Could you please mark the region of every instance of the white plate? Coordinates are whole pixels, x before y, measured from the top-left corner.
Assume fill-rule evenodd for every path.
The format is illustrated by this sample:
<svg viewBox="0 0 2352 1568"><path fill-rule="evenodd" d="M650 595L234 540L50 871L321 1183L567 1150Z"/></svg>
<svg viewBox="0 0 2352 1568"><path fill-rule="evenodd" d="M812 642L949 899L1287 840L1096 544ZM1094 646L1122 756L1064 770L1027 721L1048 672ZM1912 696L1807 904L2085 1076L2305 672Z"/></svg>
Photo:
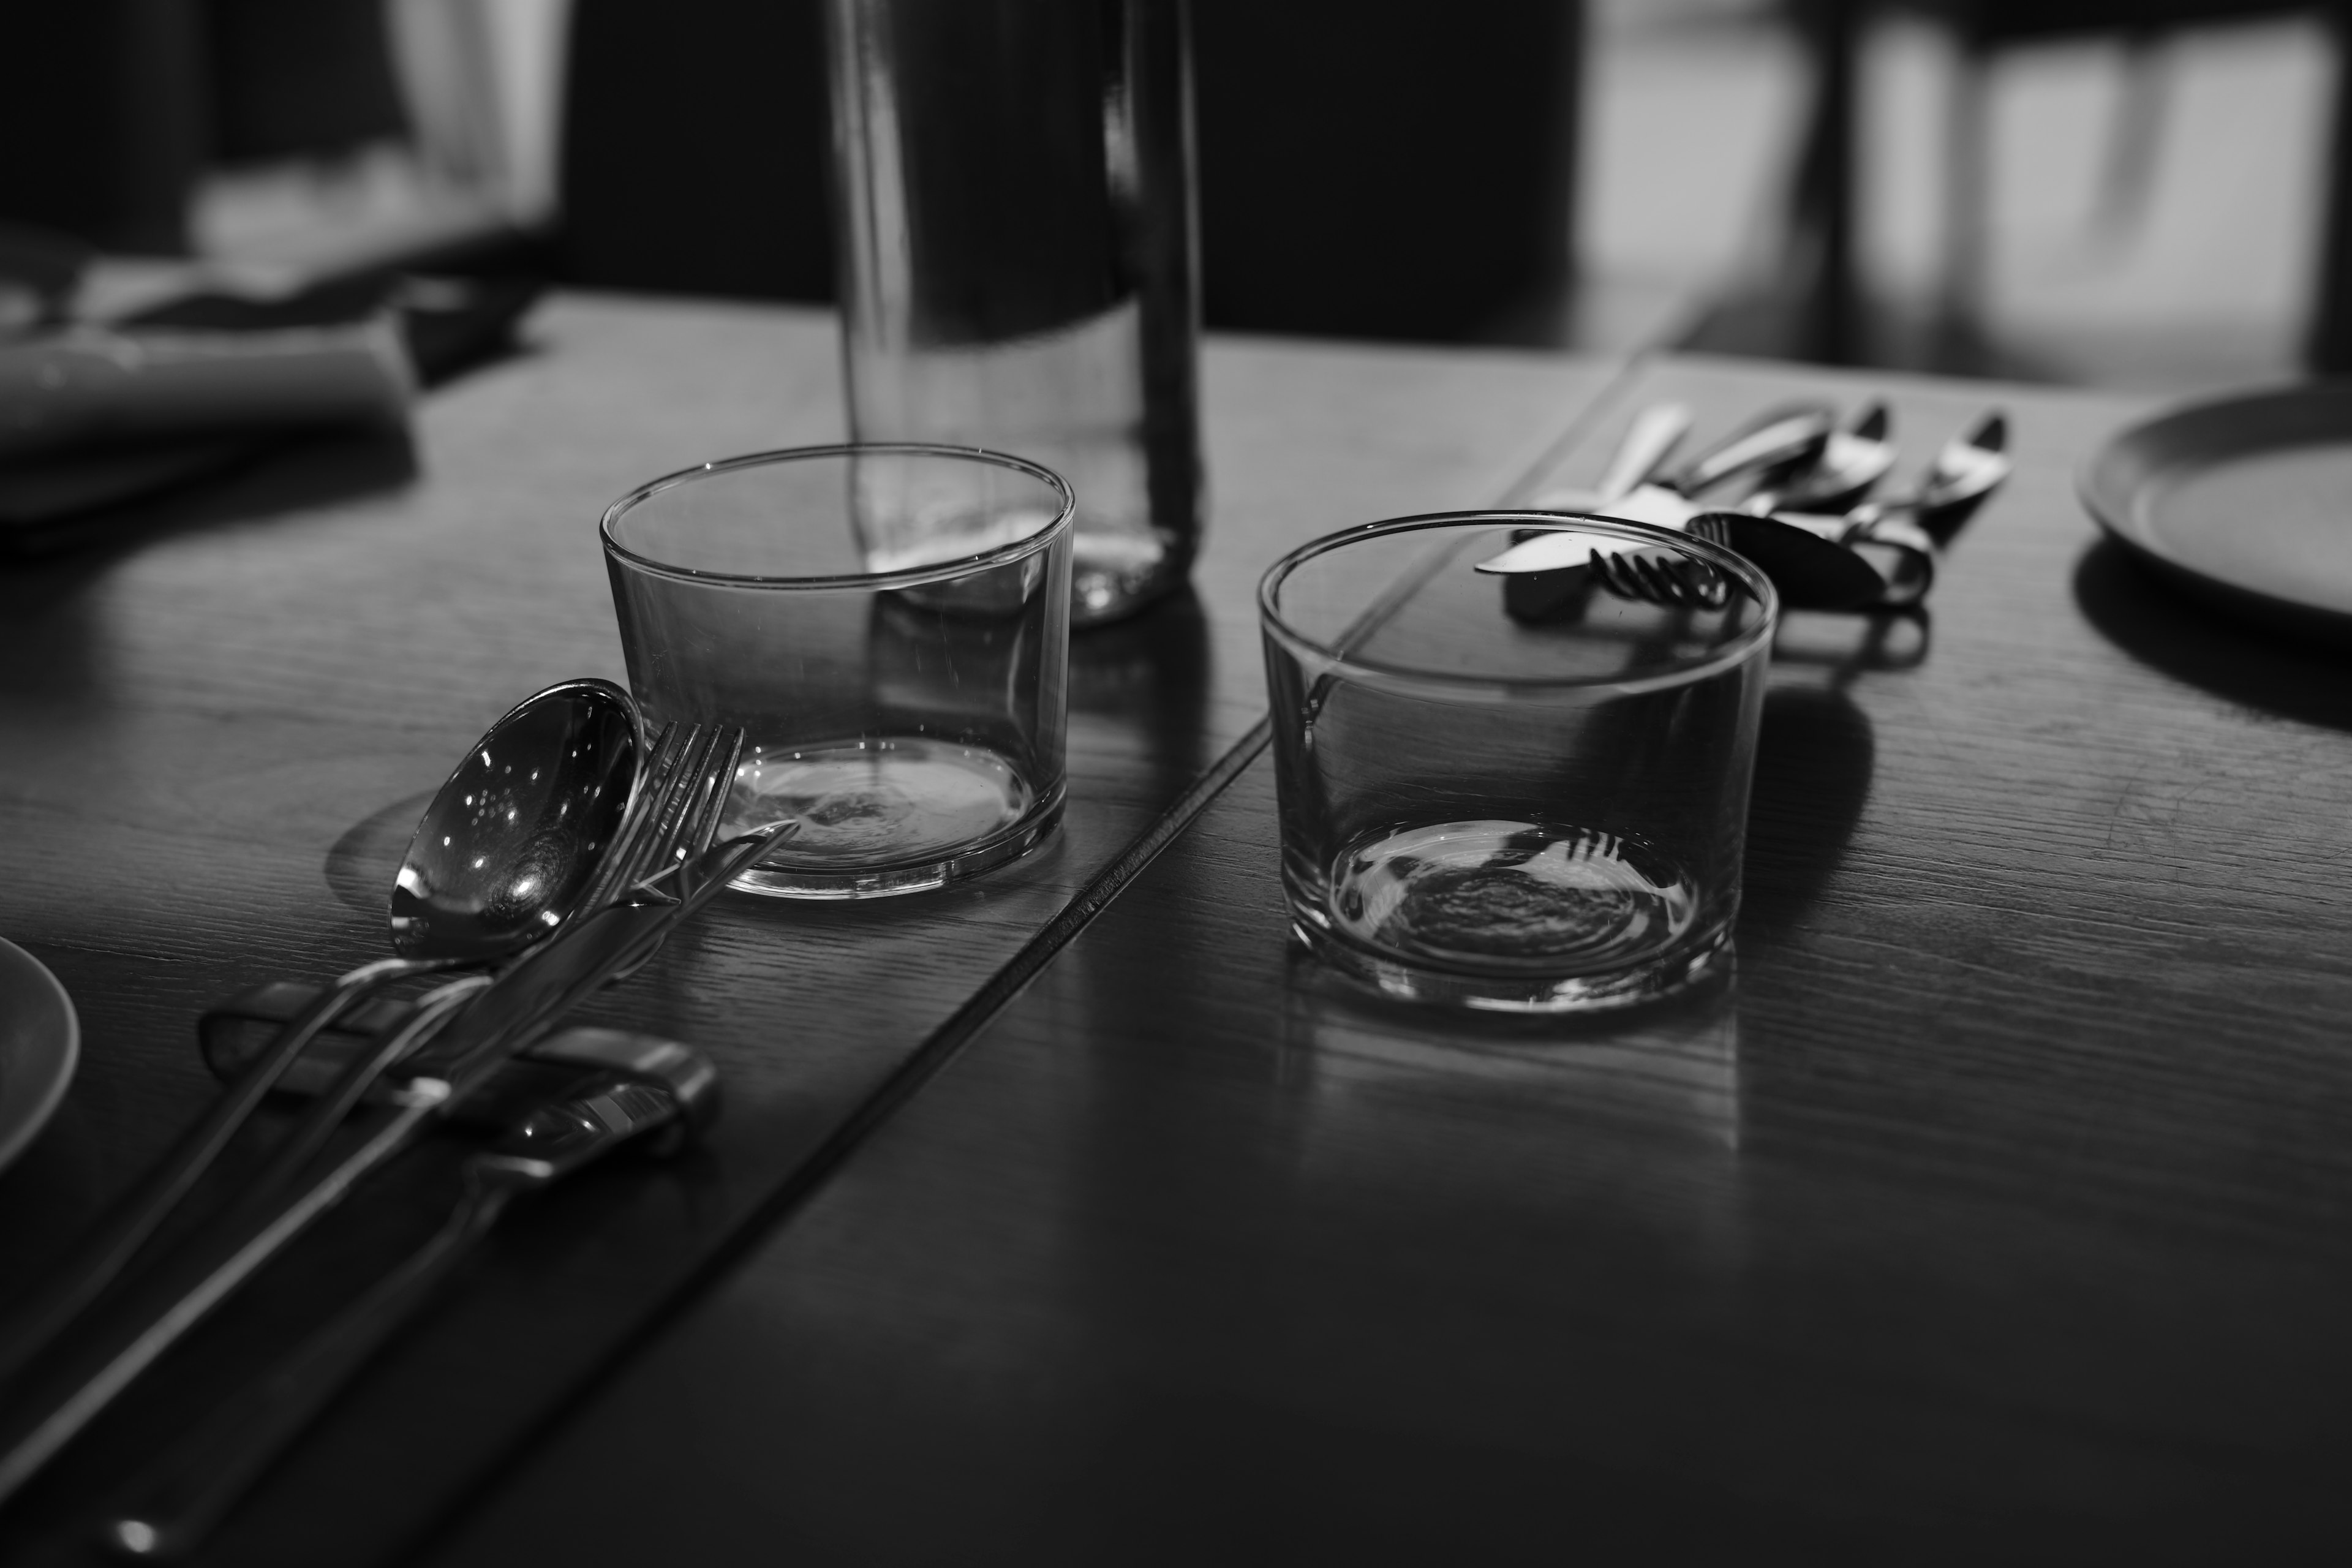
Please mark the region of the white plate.
<svg viewBox="0 0 2352 1568"><path fill-rule="evenodd" d="M4 1168L31 1142L63 1098L78 1059L79 1028L75 1011L66 991L42 963L12 943L0 939L0 1170Z"/></svg>

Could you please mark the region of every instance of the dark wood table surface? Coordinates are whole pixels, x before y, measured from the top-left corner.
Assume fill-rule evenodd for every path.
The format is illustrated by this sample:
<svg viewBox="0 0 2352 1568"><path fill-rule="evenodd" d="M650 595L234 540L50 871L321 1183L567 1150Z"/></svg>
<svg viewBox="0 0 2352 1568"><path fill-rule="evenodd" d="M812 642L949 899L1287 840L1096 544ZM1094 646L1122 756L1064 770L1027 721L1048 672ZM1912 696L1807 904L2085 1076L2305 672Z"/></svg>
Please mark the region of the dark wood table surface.
<svg viewBox="0 0 2352 1568"><path fill-rule="evenodd" d="M572 298L538 314L527 353L436 393L420 407L414 440L320 443L155 510L143 532L62 563L0 567L0 932L48 963L78 1002L86 1037L82 1070L51 1129L0 1181L0 1294L35 1275L194 1117L214 1088L196 1061L193 1024L205 1004L266 977L326 975L385 951L384 907L393 871L421 805L468 742L509 702L556 678L623 673L593 521L606 501L646 478L718 455L838 437L837 341L828 314L771 309ZM1609 365L1530 354L1241 342L1213 344L1205 363L1215 516L1193 594L1082 640L1073 656L1070 808L1054 842L1007 871L941 894L848 905L730 899L588 1016L689 1038L719 1062L728 1111L706 1149L667 1168L631 1161L587 1175L517 1218L460 1293L386 1359L221 1537L217 1561L354 1563L399 1558L703 1278L812 1191L1175 830L1264 709L1251 594L1263 568L1291 544L1370 516L1489 500L1543 471L1610 378ZM0 1516L0 1562L78 1560L92 1509L158 1444L417 1236L449 1194L453 1148L405 1168L262 1280Z"/></svg>
<svg viewBox="0 0 2352 1568"><path fill-rule="evenodd" d="M1195 595L1076 647L1071 820L1054 850L963 890L854 907L729 900L599 1015L703 1043L726 1071L730 1113L709 1149L672 1166L619 1163L519 1215L462 1289L365 1379L222 1538L218 1562L509 1563L1835 1559L2252 1562L2341 1560L2352 1489L2352 692L2342 664L2204 617L2098 543L2070 492L2073 466L2139 407L2078 395L1684 360L1612 367L1544 355L1214 342L1206 389L1216 511ZM36 1269L202 1102L188 1027L205 999L271 973L325 973L379 949L383 889L424 792L505 701L553 677L618 670L591 520L628 483L714 453L826 437L837 426L830 323L788 311L567 300L542 315L536 354L461 383L425 405L415 454L349 451L280 464L106 555L0 578L0 931L49 962L82 1006L89 1056L60 1120L0 1185L0 1278ZM2013 415L2019 477L1950 546L1929 622L1793 618L1775 649L1734 979L1664 1005L1585 1022L1512 1023L1397 1007L1355 994L1286 942L1250 587L1282 548L1351 521L1488 502L1595 471L1634 408L1672 395L1717 431L1790 395L1889 394L1916 458L1990 400ZM121 1472L430 1215L444 1149L350 1212L196 1342L0 1523L0 1561L74 1561L89 1513Z"/></svg>
<svg viewBox="0 0 2352 1568"><path fill-rule="evenodd" d="M2341 665L2203 618L2101 545L2071 495L2073 466L2136 410L2116 399L1667 361L1612 389L1567 465L1589 478L1631 411L1655 396L1688 398L1716 428L1790 395L1887 391L1920 453L1997 396L2013 414L2021 468L2012 486L1953 542L1924 643L1899 626L1860 659L1851 622L1792 621L1780 648L1759 764L1736 984L1653 1013L1580 1026L1500 1026L1366 1003L1286 947L1263 756L890 1122L440 1535L427 1559L442 1568L532 1561L1085 1562L1431 1561L2341 1562L2352 1429L2352 902L2343 891L2352 842L2352 697Z"/></svg>

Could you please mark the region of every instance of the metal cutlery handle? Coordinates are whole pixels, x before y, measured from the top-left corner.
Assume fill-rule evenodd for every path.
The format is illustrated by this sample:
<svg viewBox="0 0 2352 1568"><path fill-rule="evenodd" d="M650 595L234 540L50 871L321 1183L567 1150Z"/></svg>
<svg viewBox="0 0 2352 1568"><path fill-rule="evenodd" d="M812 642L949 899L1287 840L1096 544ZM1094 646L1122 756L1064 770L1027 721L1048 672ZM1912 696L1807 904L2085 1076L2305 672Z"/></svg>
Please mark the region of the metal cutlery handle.
<svg viewBox="0 0 2352 1568"><path fill-rule="evenodd" d="M243 1070L202 1120L177 1142L156 1172L139 1185L36 1295L0 1325L0 1385L33 1363L113 1283L194 1188L271 1090L322 1031L359 1003L397 981L472 965L473 956L383 959L351 970L280 1032L270 1048ZM649 868L644 858L658 847L648 843L649 818L665 799L659 787L667 778L651 769L638 779L623 826L615 834L595 882L575 908L585 912L610 901ZM262 1188L289 1180L318 1152L371 1082L355 1071L339 1091L340 1109L320 1108L294 1131L261 1184ZM675 768L703 728L680 736L674 724L664 731L656 751L656 767ZM708 766L720 752L717 731L693 760ZM381 1060L377 1073L399 1058L396 1053Z"/></svg>
<svg viewBox="0 0 2352 1568"><path fill-rule="evenodd" d="M220 1257L163 1310L71 1368L69 1391L37 1406L29 1419L20 1415L7 1429L5 1452L0 1452L0 1502L5 1502L148 1367L257 1268L344 1194L352 1182L404 1145L407 1132L447 1094L447 1085L427 1079L411 1087L407 1100L392 1122L293 1205L288 1205ZM427 1036L488 982L477 977L444 987L421 1005L403 1033Z"/></svg>
<svg viewBox="0 0 2352 1568"><path fill-rule="evenodd" d="M514 1055L483 1088L451 1108L446 1121L474 1131L502 1132L528 1108L547 1101L595 1071L635 1066L635 1056L615 1056L616 1043L644 1038L625 1032L572 1025ZM282 980L253 987L208 1009L201 1025L203 1056L211 1070L226 1080L236 1077L244 1065L312 1000L321 987ZM285 1099L312 1099L327 1089L355 1053L368 1049L375 1037L401 1026L414 1011L408 1003L380 1000L349 1017L349 1032L331 1027L278 1084L277 1092ZM434 1075L435 1053L429 1046L404 1064L410 1072ZM366 1096L369 1104L390 1104L397 1086L381 1081Z"/></svg>
<svg viewBox="0 0 2352 1568"><path fill-rule="evenodd" d="M53 1277L51 1282L0 1327L0 1384L5 1384L54 1342L117 1277L194 1188L264 1099L314 1038L356 1002L395 980L456 967L460 961L394 959L361 966L343 976L281 1031L270 1049L250 1061L201 1121L179 1140L156 1171L135 1189Z"/></svg>
<svg viewBox="0 0 2352 1568"><path fill-rule="evenodd" d="M1691 427L1694 419L1687 405L1664 403L1646 407L1637 415L1599 483L1595 504L1601 507L1620 500L1652 477Z"/></svg>
<svg viewBox="0 0 2352 1568"><path fill-rule="evenodd" d="M236 1218L231 1242L206 1256L169 1304L74 1367L68 1391L11 1426L0 1461L0 1504L7 1500L170 1347L346 1194L353 1184L409 1146L431 1120L492 1076L507 1059L547 1032L560 1016L614 976L643 963L669 933L795 825L786 824L719 846L671 873L683 896L613 906L566 928L491 982L459 983L484 993L477 1001L468 994L439 1007L422 1007L408 1027L428 1040L460 1005L464 1010L449 1031L457 1048L445 1077L411 1080L397 1113L353 1152L292 1197Z"/></svg>
<svg viewBox="0 0 2352 1568"><path fill-rule="evenodd" d="M182 1554L200 1544L240 1498L402 1322L425 1300L495 1221L511 1193L504 1187L472 1193L442 1229L335 1322L306 1341L283 1363L209 1415L134 1489L135 1502L103 1526L104 1542L131 1555L160 1560Z"/></svg>
<svg viewBox="0 0 2352 1568"><path fill-rule="evenodd" d="M495 1145L467 1162L466 1194L439 1231L259 1382L214 1412L133 1485L131 1504L104 1526L103 1541L123 1552L152 1561L194 1549L343 1387L438 1289L518 1195L545 1187L626 1143L680 1122L689 1099L710 1094L716 1080L704 1058L682 1048L671 1058L666 1084L614 1073L530 1114Z"/></svg>
<svg viewBox="0 0 2352 1568"><path fill-rule="evenodd" d="M1683 468L1674 479L1673 489L1693 498L1739 476L1767 472L1817 452L1834 429L1834 412L1816 406L1777 416L1706 453Z"/></svg>
<svg viewBox="0 0 2352 1568"><path fill-rule="evenodd" d="M1897 516L1883 516L1854 524L1842 542L1871 563L1887 584L1875 606L1895 608L1917 604L1925 598L1935 582L1937 553L1934 538L1916 523Z"/></svg>
<svg viewBox="0 0 2352 1568"><path fill-rule="evenodd" d="M590 915L618 900L640 880L706 851L714 834L740 752L744 732L737 727L692 725L682 731L675 723L665 727L656 749L657 766L631 804L630 812L580 909ZM387 1043L352 1058L293 1130L247 1195L261 1198L292 1183L380 1079L405 1058L412 1047Z"/></svg>
<svg viewBox="0 0 2352 1568"><path fill-rule="evenodd" d="M1734 580L1708 563L1663 551L1636 549L1617 552L1596 551L1591 560L1592 581L1619 597L1671 608L1692 610L1720 610L1729 603L1736 590Z"/></svg>

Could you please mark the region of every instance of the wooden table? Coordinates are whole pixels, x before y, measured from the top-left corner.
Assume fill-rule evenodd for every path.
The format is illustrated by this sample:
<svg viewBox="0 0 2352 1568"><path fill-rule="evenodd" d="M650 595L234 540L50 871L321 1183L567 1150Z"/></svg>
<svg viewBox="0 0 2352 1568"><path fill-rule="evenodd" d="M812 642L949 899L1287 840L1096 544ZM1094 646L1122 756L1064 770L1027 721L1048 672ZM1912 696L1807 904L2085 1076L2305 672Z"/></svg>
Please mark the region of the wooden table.
<svg viewBox="0 0 2352 1568"><path fill-rule="evenodd" d="M1997 395L2019 430L2019 478L1953 544L1926 632L1906 622L1857 655L1861 622L1792 622L1775 658L1734 984L1599 1023L1505 1025L1368 1002L1285 942L1249 587L1284 547L1351 521L1502 500L1551 478L1591 478L1633 408L1672 394L1716 429L1800 391L1854 398L1865 383L1790 367L1654 361L1628 370L1543 356L1233 342L1211 345L1207 399L1217 509L1195 595L1077 649L1070 823L1053 852L958 892L844 908L730 900L603 1013L711 1048L732 1100L713 1145L677 1166L614 1165L521 1215L463 1290L362 1383L222 1538L217 1561L471 1563L677 1561L1715 1560L1767 1549L1885 1560L2280 1560L2341 1531L2351 1400L2352 1057L2346 763L2352 704L2338 667L2190 615L2099 545L2069 495L2072 464L2137 409L2080 395L1880 380L1917 451ZM413 482L254 518L285 472L136 549L0 582L0 931L50 962L84 1009L89 1058L59 1123L0 1185L0 1272L37 1267L201 1101L187 1026L205 998L276 972L326 973L379 949L382 890L424 791L505 701L555 676L618 671L590 523L604 500L644 476L715 453L827 437L836 426L829 323L787 312L568 300L542 316L538 353L458 384L424 410ZM106 1485L428 1215L446 1159L417 1165L279 1270L0 1522L0 1560L61 1561ZM388 471L348 453L318 484Z"/></svg>

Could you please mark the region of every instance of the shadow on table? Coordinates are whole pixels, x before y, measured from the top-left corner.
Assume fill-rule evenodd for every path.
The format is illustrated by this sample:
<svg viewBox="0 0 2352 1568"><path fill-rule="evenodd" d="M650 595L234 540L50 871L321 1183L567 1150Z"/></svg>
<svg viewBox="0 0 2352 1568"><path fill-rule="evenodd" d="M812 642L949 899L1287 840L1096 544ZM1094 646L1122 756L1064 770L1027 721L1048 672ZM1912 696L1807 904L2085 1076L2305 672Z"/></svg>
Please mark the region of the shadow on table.
<svg viewBox="0 0 2352 1568"><path fill-rule="evenodd" d="M413 443L404 428L344 431L256 442L235 439L185 443L165 455L177 457L181 466L157 478L157 488L112 503L100 497L85 509L71 496L17 496L23 514L0 526L0 572L40 571L59 561L87 571L157 536L305 510L406 485L420 472ZM124 461L151 460L154 454L137 454Z"/></svg>
<svg viewBox="0 0 2352 1568"><path fill-rule="evenodd" d="M1766 697L1750 802L1738 940L1744 947L1759 951L1783 939L1839 865L1867 800L1874 763L1874 738L1869 719L1843 690L1827 687L1783 686Z"/></svg>
<svg viewBox="0 0 2352 1568"><path fill-rule="evenodd" d="M1571 1213L1713 1273L1741 1258L1742 1068L1735 961L1685 992L1651 1004L1587 1015L1521 1019L1381 1002L1307 976L1315 961L1296 953L1283 1016L1282 1061L1292 1116L1290 1157L1298 1179L1321 1205L1382 1229L1402 1248L1421 1252L1496 1244L1535 1215L1547 1226ZM1450 1214L1433 1231L1397 1226L1387 1215L1412 1205Z"/></svg>
<svg viewBox="0 0 2352 1568"><path fill-rule="evenodd" d="M91 710L108 682L104 634L90 597L81 591L97 573L91 562L80 559L0 572L0 704L11 710L30 708L73 712Z"/></svg>
<svg viewBox="0 0 2352 1568"><path fill-rule="evenodd" d="M106 1167L89 1113L70 1094L36 1139L0 1176L0 1305L13 1305L21 1281L32 1280L38 1269L63 1254L79 1231L96 1217L106 1197Z"/></svg>
<svg viewBox="0 0 2352 1568"><path fill-rule="evenodd" d="M352 825L331 847L322 868L323 878L341 902L362 915L388 921L393 884L425 812L437 791L428 790L405 795Z"/></svg>
<svg viewBox="0 0 2352 1568"><path fill-rule="evenodd" d="M2132 560L2124 548L2103 537L2083 554L2073 582L2076 603L2095 628L2125 653L2163 673L2233 702L2307 722L2352 731L2352 690L2344 657L2270 636L2231 620L2174 589Z"/></svg>
<svg viewBox="0 0 2352 1568"><path fill-rule="evenodd" d="M1211 626L1196 594L1188 584L1138 616L1072 637L1069 683L1069 741L1074 787L1086 772L1104 766L1118 773L1122 786L1142 789L1163 808L1183 792L1209 763L1208 707L1213 679ZM1129 772L1137 762L1144 767L1140 776Z"/></svg>

